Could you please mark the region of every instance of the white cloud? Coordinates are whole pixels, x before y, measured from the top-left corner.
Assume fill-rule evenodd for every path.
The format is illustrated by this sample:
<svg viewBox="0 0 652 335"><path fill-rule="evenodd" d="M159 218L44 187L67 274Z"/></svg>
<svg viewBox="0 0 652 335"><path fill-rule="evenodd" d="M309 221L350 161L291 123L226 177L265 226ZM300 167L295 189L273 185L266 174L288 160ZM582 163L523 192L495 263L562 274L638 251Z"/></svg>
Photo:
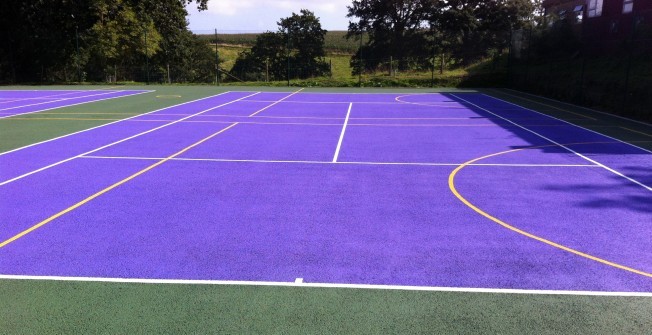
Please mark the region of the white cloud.
<svg viewBox="0 0 652 335"><path fill-rule="evenodd" d="M351 0L209 0L207 11L198 12L194 3L190 4L187 8L189 15L190 29L194 31L203 30L210 30L214 28L221 30L255 30L260 31L277 29L276 22L281 18L290 16L292 12L297 13L302 9L307 9L315 13L319 17L323 28L330 30L345 30L348 25L347 12L346 6L351 5Z"/></svg>
<svg viewBox="0 0 652 335"><path fill-rule="evenodd" d="M320 13L346 13L346 6L351 5L351 0L332 0L328 1L320 0L283 0L279 1L259 0L209 0L208 5L208 12L219 15L231 16L244 14L248 9L255 8L276 8L285 9L290 11L297 12L302 9L307 9L315 12L318 17Z"/></svg>
<svg viewBox="0 0 652 335"><path fill-rule="evenodd" d="M237 15L250 8L254 7L257 3L265 1L255 0L210 0L208 4L208 12L213 14L231 16Z"/></svg>

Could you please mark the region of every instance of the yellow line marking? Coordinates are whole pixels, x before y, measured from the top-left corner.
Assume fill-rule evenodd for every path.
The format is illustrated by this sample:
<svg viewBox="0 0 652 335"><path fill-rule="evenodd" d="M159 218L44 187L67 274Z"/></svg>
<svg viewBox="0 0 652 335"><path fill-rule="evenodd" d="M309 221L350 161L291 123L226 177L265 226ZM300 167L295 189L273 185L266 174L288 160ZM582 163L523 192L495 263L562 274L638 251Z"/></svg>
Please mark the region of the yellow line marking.
<svg viewBox="0 0 652 335"><path fill-rule="evenodd" d="M457 167L449 176L448 180L449 188L455 196L467 206L476 212L503 227L530 238L568 252L603 264L644 276L652 278L652 273L645 272L597 257L568 247L552 241L527 232L511 225L489 214L473 204L461 195L457 190L455 186L455 177L460 171L471 164L484 159L510 153L528 149L532 149L555 146L558 145L542 145L515 149L504 151L476 158L466 162ZM593 143L576 143L567 145L592 144L597 144L598 142Z"/></svg>
<svg viewBox="0 0 652 335"><path fill-rule="evenodd" d="M584 118L592 120L597 121L597 119L575 112L574 112L564 109L548 104L516 95L511 94L500 91L497 91L500 93L511 96L527 101L528 101L545 106L550 107L557 110L568 113L583 117Z"/></svg>
<svg viewBox="0 0 652 335"><path fill-rule="evenodd" d="M4 247L9 244L30 233L56 219L80 207L98 197L153 169L162 164L178 156L212 138L237 125L238 123L236 122L227 127L200 140L165 158L131 175L94 194L59 212L38 223L27 229L0 243L0 248Z"/></svg>
<svg viewBox="0 0 652 335"><path fill-rule="evenodd" d="M278 100L271 104L249 115L249 117L252 117L261 112L271 107L300 92L303 90L304 90L304 88L300 88L300 89L279 100Z"/></svg>
<svg viewBox="0 0 652 335"><path fill-rule="evenodd" d="M636 133L641 134L648 137L652 137L652 135L639 131L624 127L619 127L621 128L629 131L632 132Z"/></svg>

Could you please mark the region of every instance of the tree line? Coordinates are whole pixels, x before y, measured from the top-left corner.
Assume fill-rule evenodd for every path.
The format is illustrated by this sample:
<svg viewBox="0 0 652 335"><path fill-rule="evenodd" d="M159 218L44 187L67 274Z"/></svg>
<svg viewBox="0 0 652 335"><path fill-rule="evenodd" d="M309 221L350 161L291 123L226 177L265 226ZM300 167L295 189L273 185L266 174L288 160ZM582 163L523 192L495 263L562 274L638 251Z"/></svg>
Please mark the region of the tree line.
<svg viewBox="0 0 652 335"><path fill-rule="evenodd" d="M121 81L125 80L146 81L151 76L162 82L171 72L175 82L210 82L216 79L216 64L218 57L209 45L188 31L185 6L192 2L201 9L207 9L208 0L3 0L0 6L0 82ZM468 65L492 52L502 52L509 44L509 31L531 25L537 3L529 0L354 0L348 8L349 26L346 38L360 40L360 47L351 60L353 72L376 71L388 58L396 59L398 69L434 67L435 56ZM278 31L259 34L253 47L238 56L230 76L244 80L280 80L328 75L330 69L324 59L324 37L326 32L313 12L302 10L278 21Z"/></svg>
<svg viewBox="0 0 652 335"><path fill-rule="evenodd" d="M0 6L0 82L45 82L133 80L146 81L148 75L166 76L171 71L177 81L210 81L214 76L215 56L209 45L199 40L188 30L185 5L193 3L201 9L206 9L207 0L2 0Z"/></svg>

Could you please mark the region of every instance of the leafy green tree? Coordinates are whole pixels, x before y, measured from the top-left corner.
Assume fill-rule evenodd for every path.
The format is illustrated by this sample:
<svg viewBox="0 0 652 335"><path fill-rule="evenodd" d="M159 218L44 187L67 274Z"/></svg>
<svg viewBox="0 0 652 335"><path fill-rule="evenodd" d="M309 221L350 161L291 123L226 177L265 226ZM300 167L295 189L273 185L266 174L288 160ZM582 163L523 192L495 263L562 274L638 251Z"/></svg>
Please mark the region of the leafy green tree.
<svg viewBox="0 0 652 335"><path fill-rule="evenodd" d="M89 29L89 38L91 54L99 63L100 67L109 73L113 70L113 75L117 76L117 66L131 65L139 59L155 55L160 49L159 44L162 37L155 28L153 21L143 15L139 17L134 9L123 0L97 0L93 5L92 10L98 21Z"/></svg>
<svg viewBox="0 0 652 335"><path fill-rule="evenodd" d="M327 65L324 60L325 53L324 48L324 39L327 31L322 29L318 18L309 10L302 9L299 14L293 13L290 17L282 19L278 22L279 30L278 34L286 41L288 41L291 69L291 76L295 77L304 78L326 74L328 70Z"/></svg>
<svg viewBox="0 0 652 335"><path fill-rule="evenodd" d="M116 74L116 68L125 68L124 79L134 79L133 69L143 67L147 56L153 67L167 67L171 62L182 78L181 72L189 68L188 63L197 64L197 55L207 58L210 51L210 46L197 44L187 28L185 5L195 3L199 9L207 9L208 0L2 0L0 4L0 82L70 81L79 79L79 72L87 73L90 80L103 80Z"/></svg>
<svg viewBox="0 0 652 335"><path fill-rule="evenodd" d="M231 71L231 74L244 80L264 80L269 73L269 80L282 80L287 78L289 73L290 78L305 78L327 74L329 70L324 58L324 41L326 30L322 29L319 20L311 11L303 9L299 14L294 13L289 17L281 19L278 23L279 28L277 32L267 32L257 36L255 44L251 49L240 54Z"/></svg>
<svg viewBox="0 0 652 335"><path fill-rule="evenodd" d="M407 58L427 55L427 45L424 30L424 24L433 5L433 1L425 0L354 0L348 8L347 17L358 19L349 23L347 38L360 38L364 34L368 35L368 40L364 47L352 58L352 65L359 64L362 58L367 70L375 69L380 63L392 57L399 60L399 67L404 69L407 65Z"/></svg>

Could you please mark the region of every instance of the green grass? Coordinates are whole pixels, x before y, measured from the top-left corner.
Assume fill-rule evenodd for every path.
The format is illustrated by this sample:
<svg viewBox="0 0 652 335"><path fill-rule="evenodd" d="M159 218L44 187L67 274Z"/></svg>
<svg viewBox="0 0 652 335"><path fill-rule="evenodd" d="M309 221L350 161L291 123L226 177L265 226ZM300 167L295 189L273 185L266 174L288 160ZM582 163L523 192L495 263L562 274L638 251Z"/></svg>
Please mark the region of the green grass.
<svg viewBox="0 0 652 335"><path fill-rule="evenodd" d="M205 285L171 285L41 281L23 280L0 280L0 332L9 334L88 333L337 333L403 333L608 334L645 334L652 328L652 298L607 297L433 292L359 289ZM0 120L0 152L109 122L101 118L122 118L229 90L271 90L267 87L161 86L126 86L130 89L156 89L152 93L64 108L38 113ZM490 94L647 148L652 149L652 134L647 126L574 107L503 90L485 90ZM439 91L458 91L458 89L431 89L367 88L363 89L318 88L305 91L419 93ZM92 121L68 120L36 120L42 117L71 117L80 112L117 113L104 115L84 115ZM181 98L163 99L157 95L181 95ZM278 87L276 91L292 92L297 88ZM6 87L25 89L43 89L43 87ZM47 87L47 89L71 89L67 87Z"/></svg>
<svg viewBox="0 0 652 335"><path fill-rule="evenodd" d="M329 53L338 53L353 54L358 50L359 42L353 39L346 39L345 36L347 32L345 31L328 31L324 38L324 49ZM218 44L237 45L249 47L253 46L258 35L258 33L237 33L235 34L217 34L217 40ZM201 39L214 44L215 36L212 34L206 34L204 35L198 35Z"/></svg>

